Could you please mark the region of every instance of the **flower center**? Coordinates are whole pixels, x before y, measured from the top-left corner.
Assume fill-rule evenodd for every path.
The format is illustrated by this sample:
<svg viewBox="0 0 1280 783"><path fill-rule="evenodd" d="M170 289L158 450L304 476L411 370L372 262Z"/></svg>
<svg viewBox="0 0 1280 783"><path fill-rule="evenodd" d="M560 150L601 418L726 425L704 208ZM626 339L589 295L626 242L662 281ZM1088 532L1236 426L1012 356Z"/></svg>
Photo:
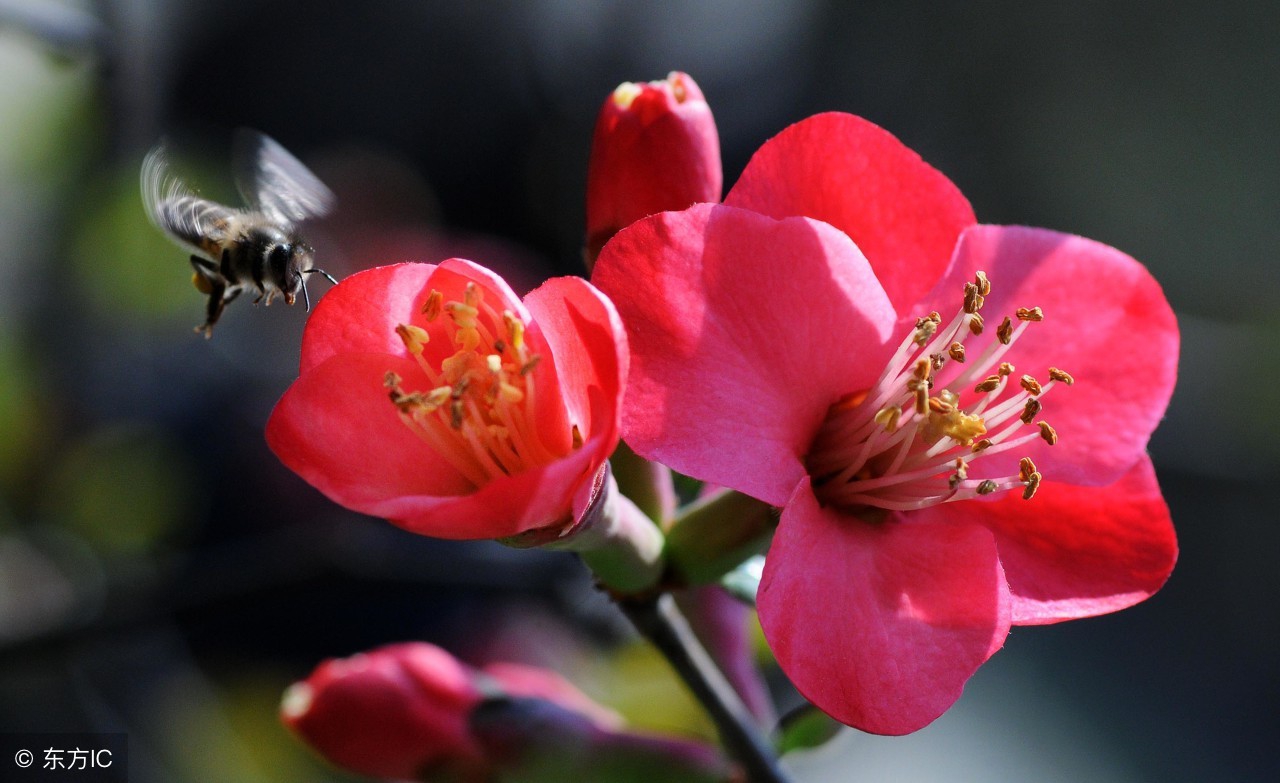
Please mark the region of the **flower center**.
<svg viewBox="0 0 1280 783"><path fill-rule="evenodd" d="M909 510L1021 488L1024 499L1032 499L1043 477L1029 457L1022 457L1016 475L973 477L971 466L986 457L1022 447L1041 438L1051 446L1057 442L1057 433L1047 422L1037 419L1046 396L1057 384L1070 385L1075 381L1068 373L1051 366L1044 384L1029 375L1015 376L1016 369L1003 358L1028 327L1045 319L1040 307L1019 308L1013 317L1005 317L976 359L967 356L966 341L972 342L986 330L980 311L992 286L984 272L978 272L974 282L965 284L962 306L945 329L937 311L918 319L871 390L847 395L832 405L809 451L807 466L820 502L847 509Z"/></svg>
<svg viewBox="0 0 1280 783"><path fill-rule="evenodd" d="M501 475L510 475L548 463L562 456L542 440L534 424L535 394L533 375L541 356L531 353L524 339L526 324L509 310L499 314L484 302L483 291L473 283L467 284L462 301L445 301L440 291L432 289L422 310L428 324L448 315L442 327L458 350L435 366L424 356L424 347L431 339L427 329L402 323L395 330L431 384L428 391L406 391L398 374L389 371L383 381L403 422L478 488ZM572 447L577 448L583 442L576 424L572 429Z"/></svg>

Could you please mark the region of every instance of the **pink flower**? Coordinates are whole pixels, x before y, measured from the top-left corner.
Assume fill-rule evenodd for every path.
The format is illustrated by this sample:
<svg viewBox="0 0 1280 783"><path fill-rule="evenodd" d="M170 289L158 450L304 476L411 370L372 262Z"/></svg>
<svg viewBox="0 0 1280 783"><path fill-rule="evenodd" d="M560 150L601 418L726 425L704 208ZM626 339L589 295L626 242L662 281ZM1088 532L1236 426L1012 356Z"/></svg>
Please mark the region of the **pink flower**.
<svg viewBox="0 0 1280 783"><path fill-rule="evenodd" d="M565 277L548 281L521 301L499 277L470 261L451 259L437 265L408 263L368 270L346 279L323 298L310 318L303 338L300 375L278 404L266 428L272 450L290 468L337 503L355 510L388 519L414 532L451 539L502 538L531 530L565 527L588 505L600 468L618 443L619 401L627 370L626 339L611 303L583 279Z"/></svg>
<svg viewBox="0 0 1280 783"><path fill-rule="evenodd" d="M493 764L470 727L472 711L486 698L500 696L544 699L589 720L592 724L610 730L621 726L620 716L599 705L552 671L514 664L496 664L477 672L436 646L417 642L392 645L348 658L324 661L307 679L288 688L281 706L281 716L286 725L332 763L360 774L391 779L422 779L426 773L448 771L452 780L488 780Z"/></svg>
<svg viewBox="0 0 1280 783"><path fill-rule="evenodd" d="M1178 348L1176 320L1158 285L1137 261L1106 245L1046 230L976 225L969 205L953 184L886 132L858 117L828 113L797 123L761 147L723 203L653 216L622 231L603 249L592 280L613 298L628 329L633 359L623 418L623 433L636 452L698 478L737 489L783 509L758 596L761 625L780 664L806 698L845 723L876 733L903 734L927 725L954 702L977 667L1002 646L1010 626L1049 623L1119 610L1149 597L1165 582L1176 557L1176 540L1145 446L1173 391Z"/></svg>
<svg viewBox="0 0 1280 783"><path fill-rule="evenodd" d="M646 83L622 83L604 102L595 126L587 183L587 262L589 268L603 245L620 229L647 215L674 208L681 209L697 202L719 201L723 182L718 135L711 111L698 85L686 74L674 71L665 80Z"/></svg>

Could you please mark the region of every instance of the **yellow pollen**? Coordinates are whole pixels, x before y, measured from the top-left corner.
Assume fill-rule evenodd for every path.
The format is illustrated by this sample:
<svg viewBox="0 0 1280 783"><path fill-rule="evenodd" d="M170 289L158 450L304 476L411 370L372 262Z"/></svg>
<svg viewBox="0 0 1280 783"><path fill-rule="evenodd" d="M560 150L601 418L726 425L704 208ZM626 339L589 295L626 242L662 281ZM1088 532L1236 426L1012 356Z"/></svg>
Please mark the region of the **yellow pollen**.
<svg viewBox="0 0 1280 783"><path fill-rule="evenodd" d="M984 272L976 272L972 283L965 283L960 307L945 321L936 311L916 320L872 388L845 395L832 404L804 459L821 504L857 510L907 511L1021 488L1023 497L1031 499L1043 478L1030 457L1023 456L1014 475L971 475L980 464L1004 465L1003 455L1016 456L1041 438L1053 446L1058 434L1046 423L1038 419L1055 385L1071 385L1071 376L1057 368L1049 369L1049 380L1043 383L1030 375L1018 375L1012 362L1005 361L1030 322L1045 318L1040 308L1022 308L999 321L994 334L983 337L985 323L978 311L985 306L993 285ZM998 453L1002 460L983 460Z"/></svg>
<svg viewBox="0 0 1280 783"><path fill-rule="evenodd" d="M522 319L510 311L500 313L485 302L485 289L469 281L458 300L447 301L441 292L433 289L425 300L422 313L430 328L441 330L433 336L457 348L453 354L435 361L423 350L433 337L425 327L412 324L397 324L395 331L421 369L427 387L421 391L407 391L399 374L387 372L384 381L389 397L407 427L477 489L499 476L510 475L558 459L583 438L575 423L570 431L550 441L537 428L534 372L540 360L525 344L526 326Z"/></svg>
<svg viewBox="0 0 1280 783"><path fill-rule="evenodd" d="M420 354L430 339L428 332L422 328L409 324L399 324L395 329L397 334L401 339L408 351L413 354Z"/></svg>

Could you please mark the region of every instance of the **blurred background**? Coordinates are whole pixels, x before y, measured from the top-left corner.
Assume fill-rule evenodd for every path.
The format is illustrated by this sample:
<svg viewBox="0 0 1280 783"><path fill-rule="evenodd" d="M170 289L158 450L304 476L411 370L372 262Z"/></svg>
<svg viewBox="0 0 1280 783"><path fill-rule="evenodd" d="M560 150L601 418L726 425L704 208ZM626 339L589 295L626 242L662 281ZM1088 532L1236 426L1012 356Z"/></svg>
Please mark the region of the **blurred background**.
<svg viewBox="0 0 1280 783"><path fill-rule="evenodd" d="M204 314L185 256L145 222L137 187L140 158L163 135L204 194L231 200L229 152L232 128L249 125L273 136L310 165L338 194L341 210L309 234L324 267L339 277L375 264L465 256L502 270L523 290L549 275L579 273L586 160L595 111L617 83L688 71L705 91L720 128L728 184L760 143L788 124L820 110L850 110L886 127L960 185L983 222L1033 224L1081 234L1121 248L1149 265L1178 311L1184 339L1179 389L1151 448L1180 536L1182 557L1167 587L1149 602L1114 616L1015 632L951 712L918 734L894 740L847 732L823 749L790 760L799 781L1272 781L1280 778L1280 588L1274 487L1280 461L1280 276L1274 270L1280 239L1280 58L1274 57L1280 5L1261 3L1072 4L694 0L659 4L536 0L442 3L372 0L340 7L293 0L0 0L0 731L128 731L134 781L343 781L278 726L278 695L322 659L404 639L429 639L473 663L512 658L553 667L642 726L706 735L710 731L659 660L635 642L573 558L422 539L332 505L275 461L261 434L273 404L295 375L303 308L231 306L208 343L191 331Z"/></svg>

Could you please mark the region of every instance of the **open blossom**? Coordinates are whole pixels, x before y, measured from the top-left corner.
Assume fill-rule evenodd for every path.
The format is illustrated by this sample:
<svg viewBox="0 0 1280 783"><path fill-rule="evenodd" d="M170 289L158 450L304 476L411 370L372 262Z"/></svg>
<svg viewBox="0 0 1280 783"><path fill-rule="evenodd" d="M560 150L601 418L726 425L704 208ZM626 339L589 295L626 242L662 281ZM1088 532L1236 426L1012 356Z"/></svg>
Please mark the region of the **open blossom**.
<svg viewBox="0 0 1280 783"><path fill-rule="evenodd" d="M587 263L590 268L604 243L623 227L647 215L671 209L681 209L698 202L719 201L723 181L718 134L711 110L694 80L686 74L674 71L664 80L645 83L623 82L604 102L595 125L587 181Z"/></svg>
<svg viewBox="0 0 1280 783"><path fill-rule="evenodd" d="M412 642L391 645L347 658L325 661L305 680L287 689L280 710L284 723L332 763L365 775L396 780L421 779L432 773L448 774L450 780L489 780L494 766L470 726L472 713L484 699L501 696L545 699L606 730L621 727L621 717L595 702L552 671L516 664L494 664L480 671L470 668L433 644Z"/></svg>
<svg viewBox="0 0 1280 783"><path fill-rule="evenodd" d="M843 722L875 733L904 734L928 724L955 702L973 671L1002 646L1010 626L1049 623L1113 611L1144 600L1164 583L1177 556L1174 533L1145 448L1173 389L1179 342L1174 316L1158 285L1138 262L1110 246L1042 229L978 225L956 186L882 129L851 115L825 114L800 122L763 145L724 201L650 217L620 232L600 254L592 280L615 301L629 332L633 360L623 420L624 435L636 452L698 478L734 488L783 509L758 596L760 623L780 664L807 699Z"/></svg>
<svg viewBox="0 0 1280 783"><path fill-rule="evenodd" d="M287 466L340 505L390 520L414 532L448 539L503 538L535 529L565 528L588 506L602 465L618 443L619 401L628 368L625 338L612 304L587 282L577 278L553 278L520 301L501 278L468 260L450 259L438 265L406 263L363 271L341 282L318 305L303 336L300 375L275 408L266 431L270 447Z"/></svg>

